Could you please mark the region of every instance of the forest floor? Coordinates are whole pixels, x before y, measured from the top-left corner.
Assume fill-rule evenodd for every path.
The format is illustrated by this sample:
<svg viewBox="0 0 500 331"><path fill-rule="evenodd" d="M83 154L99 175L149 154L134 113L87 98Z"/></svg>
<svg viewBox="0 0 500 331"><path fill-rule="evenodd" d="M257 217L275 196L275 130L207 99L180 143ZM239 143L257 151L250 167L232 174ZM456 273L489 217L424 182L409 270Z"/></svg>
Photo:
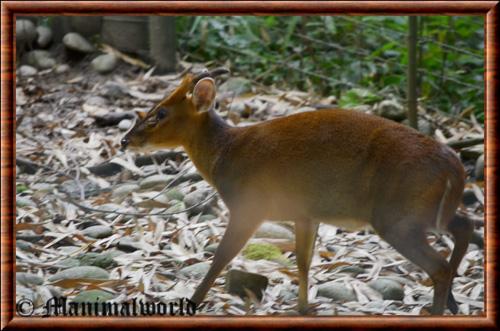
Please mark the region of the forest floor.
<svg viewBox="0 0 500 331"><path fill-rule="evenodd" d="M205 273L227 224L228 211L217 195L210 199L213 189L204 181L181 149L159 152L154 157L119 151L120 140L133 122L134 111L147 111L181 81L179 73L160 76L123 63L109 75L93 74L85 59L59 74L50 69L28 78L18 77L16 84L16 180L17 198L16 221L16 244L17 298L29 298L35 303L35 315L43 314L43 304L53 296L65 296L71 301L111 300L115 302L127 302L134 298L152 302L166 302L180 298L189 298ZM333 226L321 225L310 272L309 300L314 315L358 315L363 314L416 315L427 314L432 298L432 283L427 274L409 262L371 231L347 232ZM219 277L207 297L201 314L294 314L297 303L298 277L295 261L293 226L286 222L265 223L250 243L266 248L279 248L280 257L254 259L248 254L239 254ZM233 125L244 125L301 111L314 110L319 105L335 107L335 97L321 97L298 91L283 91L245 81L250 87L236 93L226 86L218 95L218 112ZM484 251L475 244L471 244L455 278L453 289L462 315L484 314ZM477 233L482 237L484 213L484 183L476 178L476 160L484 149L483 145L457 147L469 176L462 210L475 220ZM432 124L432 136L443 142L464 141L484 136L481 125L470 118L457 118L421 110L420 116ZM260 303L244 300L224 289L226 270L236 269L267 276L269 283ZM442 254L448 257L454 245L450 237L429 234L429 241ZM360 107L359 111L371 112L371 107Z"/></svg>

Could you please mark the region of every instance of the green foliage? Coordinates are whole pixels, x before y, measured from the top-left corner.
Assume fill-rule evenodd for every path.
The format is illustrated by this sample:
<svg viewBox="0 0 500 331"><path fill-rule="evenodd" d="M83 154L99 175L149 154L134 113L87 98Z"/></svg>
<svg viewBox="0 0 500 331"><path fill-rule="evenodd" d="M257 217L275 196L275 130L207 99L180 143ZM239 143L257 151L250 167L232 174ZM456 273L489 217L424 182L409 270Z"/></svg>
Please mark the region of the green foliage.
<svg viewBox="0 0 500 331"><path fill-rule="evenodd" d="M303 16L299 17L249 16L219 17L181 17L177 20L180 51L188 60L230 66L232 71L267 85L274 85L283 89L301 89L324 95L336 95L341 106L346 107L375 102L387 95L394 95L402 99L406 99L406 83L408 59L407 48L408 18L404 16ZM480 120L484 117L484 18L480 16L427 16L419 18L418 70L419 74L419 96L421 104L456 114L472 106Z"/></svg>

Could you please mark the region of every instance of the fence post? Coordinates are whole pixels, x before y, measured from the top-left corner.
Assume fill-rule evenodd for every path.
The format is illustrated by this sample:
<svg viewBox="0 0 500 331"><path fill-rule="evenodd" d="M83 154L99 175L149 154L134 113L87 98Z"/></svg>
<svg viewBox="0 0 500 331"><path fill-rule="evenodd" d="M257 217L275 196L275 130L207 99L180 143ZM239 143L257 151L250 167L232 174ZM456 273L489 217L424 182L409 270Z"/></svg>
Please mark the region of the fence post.
<svg viewBox="0 0 500 331"><path fill-rule="evenodd" d="M407 86L408 112L408 117L410 126L418 130L417 107L417 28L417 16L409 16L409 20L408 51L408 63Z"/></svg>
<svg viewBox="0 0 500 331"><path fill-rule="evenodd" d="M168 16L151 16L149 20L149 25L150 55L152 59L157 67L157 73L175 72L176 64L176 46L175 23L175 18Z"/></svg>

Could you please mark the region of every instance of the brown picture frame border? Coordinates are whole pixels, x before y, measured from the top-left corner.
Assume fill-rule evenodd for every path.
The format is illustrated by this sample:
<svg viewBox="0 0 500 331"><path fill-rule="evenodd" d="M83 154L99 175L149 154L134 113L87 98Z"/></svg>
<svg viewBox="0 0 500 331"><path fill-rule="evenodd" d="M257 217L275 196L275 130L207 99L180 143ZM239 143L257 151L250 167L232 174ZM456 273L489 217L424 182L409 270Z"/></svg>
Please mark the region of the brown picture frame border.
<svg viewBox="0 0 500 331"><path fill-rule="evenodd" d="M52 328L81 330L98 328L121 329L220 328L348 328L427 328L431 327L456 328L476 328L497 329L497 287L498 263L497 190L498 122L497 106L498 86L498 1L309 1L173 1L169 2L151 1L96 1L92 2L76 1L4 1L1 6L1 175L1 329L47 329ZM107 15L112 14L159 15L338 15L485 15L485 156L485 207L485 236L487 244L485 248L485 314L480 316L418 316L414 317L392 316L228 316L162 317L20 317L15 315L15 237L14 233L15 215L15 47L15 15Z"/></svg>

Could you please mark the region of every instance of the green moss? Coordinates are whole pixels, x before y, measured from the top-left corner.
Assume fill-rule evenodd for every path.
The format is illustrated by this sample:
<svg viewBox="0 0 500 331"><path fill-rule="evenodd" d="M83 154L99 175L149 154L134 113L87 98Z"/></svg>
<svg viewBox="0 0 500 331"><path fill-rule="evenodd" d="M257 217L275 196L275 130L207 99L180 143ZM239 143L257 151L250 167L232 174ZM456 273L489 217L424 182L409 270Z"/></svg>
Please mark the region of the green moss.
<svg viewBox="0 0 500 331"><path fill-rule="evenodd" d="M278 260L282 260L284 259L279 248L275 245L264 243L254 243L247 245L243 252L244 256L249 259L256 260L262 259L274 261Z"/></svg>

